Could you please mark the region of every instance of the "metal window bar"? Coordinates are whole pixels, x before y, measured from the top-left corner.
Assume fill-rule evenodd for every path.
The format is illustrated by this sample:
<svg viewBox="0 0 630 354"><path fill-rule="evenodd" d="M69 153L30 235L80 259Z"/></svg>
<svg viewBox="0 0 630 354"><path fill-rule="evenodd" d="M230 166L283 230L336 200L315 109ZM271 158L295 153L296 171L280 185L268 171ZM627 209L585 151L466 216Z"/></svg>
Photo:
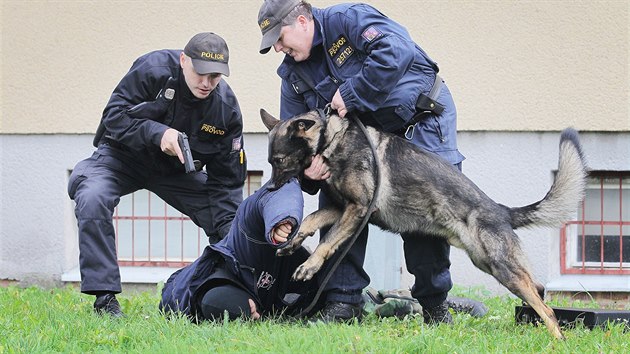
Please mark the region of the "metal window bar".
<svg viewBox="0 0 630 354"><path fill-rule="evenodd" d="M207 244L207 237L201 228L195 225L189 217L177 211L152 193L146 190L142 190L121 198L121 203L115 208L113 219L116 235L116 246L119 266L154 267L175 267L179 268L191 263L200 255ZM245 198L261 186L262 171L248 171L243 193ZM136 207L139 202L146 194L146 215L140 215ZM185 240L190 239L190 233L193 229L196 234L196 240L191 255L190 244ZM163 214L157 215L154 212L153 203L163 204ZM158 227L152 227L152 223L163 223L163 231ZM144 233L138 231L141 222L146 229ZM127 213L120 211L123 206L131 209ZM141 251L138 249L146 246L146 250ZM145 239L146 245L138 239ZM126 229L122 224L127 222ZM159 241L163 236L163 242ZM172 242L177 239L177 243Z"/></svg>
<svg viewBox="0 0 630 354"><path fill-rule="evenodd" d="M630 252L626 252L624 257L624 238L630 241L630 232L624 233L624 227L630 230L630 218L624 218L624 191L630 194L629 188L624 188L623 181L628 178L628 174L616 173L614 175L606 174L595 175L594 177L599 180L599 220L588 220L586 212L590 207L584 199L581 204L581 213L578 220L567 222L561 229L560 258L562 274L601 274L626 275L630 274ZM604 180L612 177L617 179L616 189L618 193L618 220L605 220L605 212L604 191L606 186L613 186L604 184ZM587 246L592 243L599 244L599 261L591 261L587 252ZM588 227L599 227L599 235L589 235L587 231ZM607 234L611 228L618 230L618 235ZM572 252L578 253L577 262L571 257ZM618 242L618 248L616 248L616 242ZM626 242L626 247L630 244ZM606 245L608 245L608 253Z"/></svg>

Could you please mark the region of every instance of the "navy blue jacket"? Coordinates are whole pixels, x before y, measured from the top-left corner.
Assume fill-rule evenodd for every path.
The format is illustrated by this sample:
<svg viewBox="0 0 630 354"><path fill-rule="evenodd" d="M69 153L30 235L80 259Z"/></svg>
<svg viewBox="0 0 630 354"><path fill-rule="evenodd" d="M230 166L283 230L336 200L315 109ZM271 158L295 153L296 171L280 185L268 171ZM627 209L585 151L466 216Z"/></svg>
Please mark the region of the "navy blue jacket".
<svg viewBox="0 0 630 354"><path fill-rule="evenodd" d="M220 236L226 231L226 222L232 220L237 205L240 201L240 190L246 177L247 166L244 151L242 115L235 94L223 79L206 99L199 99L194 96L186 84L180 63L180 50L157 50L139 57L114 90L103 112L101 124L106 129L99 139L101 143L108 139L118 143L117 150L138 161L138 168L150 168L153 175L164 176L185 173L184 167L176 156L169 156L161 151L160 144L164 132L170 127L187 134L193 158L205 166L207 174L206 184L209 197L209 209L215 224L208 226L215 229ZM167 81L175 93L171 100L165 99ZM236 194L239 200L234 200Z"/></svg>
<svg viewBox="0 0 630 354"><path fill-rule="evenodd" d="M408 30L367 4L340 4L323 9L313 8L315 35L310 57L305 61L297 63L287 55L277 71L282 80L281 95L281 118L285 119L315 108L321 108L330 101L338 88L349 112L366 113L389 107L394 113L390 119L399 120L403 124L411 119L416 113L415 104L420 94L430 92L439 67L411 38ZM456 109L448 88L444 86L437 101L446 108L441 115L427 117L416 126L412 143L438 154L454 165L465 159L456 148ZM316 92L304 88L304 84L294 68L298 64L313 78Z"/></svg>
<svg viewBox="0 0 630 354"><path fill-rule="evenodd" d="M222 269L230 273L218 275L244 288L260 306L257 311L264 315L286 305L281 301L287 293L300 293L293 287L301 285L288 280L297 266L306 260L308 253L302 248L291 256L276 257L276 250L286 244L274 244L271 231L280 223L288 221L294 226L289 240L296 234L302 219L304 199L297 179L293 179L277 190L269 189L266 185L244 200L238 209L230 230L226 237L216 244L207 246L203 255L192 264L178 271L171 276L163 288L160 308L169 311L181 312L192 317L199 316L198 304L200 299L208 288L207 284L216 279L215 269L216 257L221 256Z"/></svg>
<svg viewBox="0 0 630 354"><path fill-rule="evenodd" d="M134 156L145 161L151 161L156 169L165 175L183 172L183 166L176 157L164 154L160 148L161 139L165 131L170 127L187 134L194 159L201 161L208 172L208 184L215 189L241 187L246 176L246 163L243 155L242 116L235 94L223 79L206 99L198 99L188 90L180 64L180 50L158 50L139 57L114 90L103 112L102 121L106 128L104 136L108 136L132 151ZM173 86L175 93L174 98L166 103L155 99L163 91L170 76L175 80Z"/></svg>

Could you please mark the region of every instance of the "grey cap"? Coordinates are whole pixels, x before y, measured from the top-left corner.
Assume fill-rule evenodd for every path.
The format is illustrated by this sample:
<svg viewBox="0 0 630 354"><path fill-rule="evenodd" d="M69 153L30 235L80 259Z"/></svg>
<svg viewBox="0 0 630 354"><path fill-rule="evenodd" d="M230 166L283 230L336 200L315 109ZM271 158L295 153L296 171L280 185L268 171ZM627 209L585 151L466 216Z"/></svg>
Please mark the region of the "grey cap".
<svg viewBox="0 0 630 354"><path fill-rule="evenodd" d="M258 18L258 23L263 36L260 48L260 53L263 54L267 53L270 49L279 39L282 25L281 24L282 20L298 5L301 3L301 0L265 0L259 11Z"/></svg>
<svg viewBox="0 0 630 354"><path fill-rule="evenodd" d="M190 39L183 52L191 58L194 69L197 73L202 75L214 73L219 73L229 77L229 69L228 65L229 55L229 51L226 42L219 36L210 32L206 32L197 34Z"/></svg>

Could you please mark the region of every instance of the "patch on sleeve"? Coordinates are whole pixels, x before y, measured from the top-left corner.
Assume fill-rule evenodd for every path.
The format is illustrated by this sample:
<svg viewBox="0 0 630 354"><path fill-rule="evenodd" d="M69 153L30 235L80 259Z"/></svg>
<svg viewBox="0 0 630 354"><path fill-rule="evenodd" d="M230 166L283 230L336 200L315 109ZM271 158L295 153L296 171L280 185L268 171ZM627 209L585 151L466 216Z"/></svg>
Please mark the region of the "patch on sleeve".
<svg viewBox="0 0 630 354"><path fill-rule="evenodd" d="M232 141L232 151L239 151L241 148L241 141L242 137L237 137L239 138L234 138Z"/></svg>
<svg viewBox="0 0 630 354"><path fill-rule="evenodd" d="M382 37L382 32L377 28L374 26L369 26L362 34L362 36L366 41L371 42L375 39L380 37L381 35Z"/></svg>

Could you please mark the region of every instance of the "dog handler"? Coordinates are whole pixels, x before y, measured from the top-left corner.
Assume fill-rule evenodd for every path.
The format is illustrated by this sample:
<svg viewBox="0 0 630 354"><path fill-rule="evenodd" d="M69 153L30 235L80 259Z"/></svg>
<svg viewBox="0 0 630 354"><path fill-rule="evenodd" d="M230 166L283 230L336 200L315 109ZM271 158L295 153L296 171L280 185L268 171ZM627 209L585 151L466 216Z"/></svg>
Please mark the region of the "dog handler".
<svg viewBox="0 0 630 354"><path fill-rule="evenodd" d="M286 55L277 72L282 80L281 88L280 117L284 119L318 108L323 108L328 102L343 118L353 111L366 124L397 135L424 149L435 153L460 169L464 158L456 147L456 110L451 94L438 75L438 66L411 38L406 29L371 6L364 4L341 4L321 9L313 7L304 0L265 0L259 11L258 24L263 35L260 50L261 54L267 53L271 48ZM422 306L425 323L452 322L447 295L452 286L449 257L450 247L442 238L420 237L403 234L405 257L408 271L416 277L411 293ZM368 285L370 280L363 268L367 238L367 226L356 241L327 284L327 303L320 315L323 321L343 321L361 317L362 289ZM311 165L303 174L312 181L329 178L329 173L321 156L315 156ZM479 303L464 301L450 306L472 310ZM334 258L319 271L326 274L333 263ZM318 188L309 187L303 180L305 190L314 193ZM328 203L325 195L320 194L320 204Z"/></svg>
<svg viewBox="0 0 630 354"><path fill-rule="evenodd" d="M218 243L206 247L202 256L190 265L175 272L168 280L163 288L160 309L166 313L182 313L187 315L194 321L222 319L226 311L230 319L245 317L257 319L262 316L278 314L296 314L308 305L317 289L316 281L302 282L290 281L291 276L295 269L307 259L309 254L304 248L300 248L290 256L276 257L276 250L286 245L296 233L302 220L304 203L302 191L297 179L293 178L281 187L272 190L267 184L245 199L238 209L231 228L226 237Z"/></svg>
<svg viewBox="0 0 630 354"><path fill-rule="evenodd" d="M70 176L68 187L69 196L76 202L75 212L78 223L81 281L81 292L96 296L94 311L118 317L123 315L115 295L122 291L112 216L120 197L141 189L150 190L176 209L190 217L195 224L203 228L211 243L219 241L228 231L237 208L242 199L242 188L246 174L246 163L243 148L243 124L239 104L232 90L221 77L229 75L229 53L225 40L213 33L199 33L191 38L184 50L158 50L139 57L114 90L104 112L94 142L97 149L92 156L78 163ZM186 174L183 164L184 160L178 141L179 132L187 134L192 155L196 162L196 171Z"/></svg>

